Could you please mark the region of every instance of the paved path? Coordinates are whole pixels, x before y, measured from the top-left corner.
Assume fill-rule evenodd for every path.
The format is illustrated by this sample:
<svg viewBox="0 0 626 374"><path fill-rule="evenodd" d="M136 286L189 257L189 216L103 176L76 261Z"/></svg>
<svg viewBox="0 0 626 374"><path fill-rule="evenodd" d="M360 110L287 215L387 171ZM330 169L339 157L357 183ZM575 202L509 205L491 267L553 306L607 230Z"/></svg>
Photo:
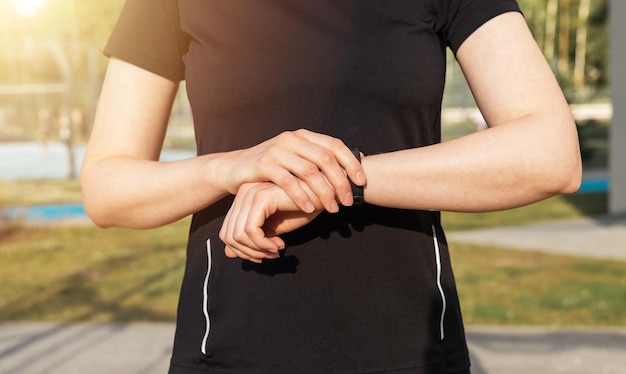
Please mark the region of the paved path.
<svg viewBox="0 0 626 374"><path fill-rule="evenodd" d="M0 374L155 374L167 372L174 326L170 324L77 324L61 325L41 324L0 324ZM556 373L579 374L622 374L626 365L626 329L565 329L469 327L467 332L474 374L552 374Z"/></svg>
<svg viewBox="0 0 626 374"><path fill-rule="evenodd" d="M558 373L577 374L626 374L626 328L618 329L553 329L540 327L536 328L469 327L467 337L472 360L472 374L554 374Z"/></svg>
<svg viewBox="0 0 626 374"><path fill-rule="evenodd" d="M499 246L525 250L537 250L568 255L619 260L626 261L626 215L618 216L593 217L579 219L509 227L504 227L454 232L447 232L447 240L470 243L485 244L494 244Z"/></svg>
<svg viewBox="0 0 626 374"><path fill-rule="evenodd" d="M0 374L148 374L167 373L173 335L173 324L73 324L63 325L39 323L35 324L6 323L0 325Z"/></svg>

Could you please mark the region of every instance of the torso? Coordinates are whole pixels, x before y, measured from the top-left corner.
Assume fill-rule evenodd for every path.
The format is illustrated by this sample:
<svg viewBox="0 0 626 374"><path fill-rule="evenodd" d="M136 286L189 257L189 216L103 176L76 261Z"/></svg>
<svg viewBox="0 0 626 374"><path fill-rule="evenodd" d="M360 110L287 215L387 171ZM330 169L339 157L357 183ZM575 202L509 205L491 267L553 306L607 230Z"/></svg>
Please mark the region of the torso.
<svg viewBox="0 0 626 374"><path fill-rule="evenodd" d="M373 372L395 370L408 373L428 372L428 368L467 367L467 357L456 293L438 213L403 211L372 207L345 209L337 215L322 215L308 227L286 236L288 245L283 258L260 265L225 258L216 234L229 203L228 199L194 216L179 318L179 342L192 341L193 345L177 343L173 362L201 362L200 366L227 371L232 362L238 362L236 372ZM445 74L445 43L438 29L439 1L227 1L179 0L182 27L193 39L185 59L188 92L193 109L199 154L249 147L284 131L305 128L335 136L369 154L429 145L439 141L441 100ZM206 251L208 238L210 242L210 267ZM201 287L210 268L207 289ZM442 336L442 313L446 316Z"/></svg>

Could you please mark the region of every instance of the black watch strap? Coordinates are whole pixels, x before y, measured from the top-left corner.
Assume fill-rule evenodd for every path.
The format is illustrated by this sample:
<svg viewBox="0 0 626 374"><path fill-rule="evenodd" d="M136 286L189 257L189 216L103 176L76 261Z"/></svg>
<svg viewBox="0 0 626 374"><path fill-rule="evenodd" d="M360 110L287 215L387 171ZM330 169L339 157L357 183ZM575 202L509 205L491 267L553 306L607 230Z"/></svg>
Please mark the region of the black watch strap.
<svg viewBox="0 0 626 374"><path fill-rule="evenodd" d="M364 198L364 190L363 186L359 186L355 184L350 179L351 189L352 187L353 201L353 206L360 206L364 204L365 203ZM357 158L357 160L361 161L361 153L357 148L353 148L352 151L353 155Z"/></svg>

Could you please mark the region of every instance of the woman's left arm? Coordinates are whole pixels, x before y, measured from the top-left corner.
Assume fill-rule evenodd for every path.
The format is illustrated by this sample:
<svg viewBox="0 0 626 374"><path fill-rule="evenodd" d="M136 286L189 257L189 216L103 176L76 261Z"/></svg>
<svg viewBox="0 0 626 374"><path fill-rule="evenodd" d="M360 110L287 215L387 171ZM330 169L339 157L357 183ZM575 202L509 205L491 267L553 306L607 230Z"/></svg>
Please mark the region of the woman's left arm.
<svg viewBox="0 0 626 374"><path fill-rule="evenodd" d="M567 103L553 74L520 13L512 12L495 17L476 30L461 46L457 53L457 58L489 128L473 134L432 146L365 157L362 163L368 179L364 197L369 204L400 208L473 212L500 210L522 206L559 194L576 192L580 184L582 171L577 131Z"/></svg>
<svg viewBox="0 0 626 374"><path fill-rule="evenodd" d="M479 106L488 124L488 129L450 141L430 146L364 157L361 162L367 176L364 194L366 202L381 206L411 209L475 212L500 210L522 206L559 194L576 192L580 184L582 171L577 132L566 101L548 65L532 37L520 13L506 13L491 20L482 26L465 41L457 52L457 57ZM311 216L297 212L281 190L272 184L267 183L239 192L222 229L221 237L227 246L227 254L257 261L277 256L262 244L272 237L261 229L275 212L288 212L279 217L287 219L272 230L274 234L292 230L310 221ZM258 193L270 195L274 198L255 199ZM243 204L247 201L264 203Z"/></svg>

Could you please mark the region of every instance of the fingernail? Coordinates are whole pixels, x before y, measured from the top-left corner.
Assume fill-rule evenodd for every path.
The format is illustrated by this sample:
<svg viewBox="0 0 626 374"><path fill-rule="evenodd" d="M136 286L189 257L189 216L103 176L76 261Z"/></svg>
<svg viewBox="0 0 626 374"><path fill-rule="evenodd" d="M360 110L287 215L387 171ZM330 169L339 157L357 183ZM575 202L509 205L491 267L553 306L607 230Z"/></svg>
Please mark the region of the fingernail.
<svg viewBox="0 0 626 374"><path fill-rule="evenodd" d="M306 211L307 213L311 213L315 210L315 206L310 202L307 202L305 206Z"/></svg>
<svg viewBox="0 0 626 374"><path fill-rule="evenodd" d="M353 196L351 192L349 193L348 193L344 196L343 201L344 204L343 205L347 206L351 206L353 203Z"/></svg>
<svg viewBox="0 0 626 374"><path fill-rule="evenodd" d="M330 207L330 211L331 213L335 213L339 211L339 207L336 201L334 199L331 203Z"/></svg>
<svg viewBox="0 0 626 374"><path fill-rule="evenodd" d="M360 185L364 184L366 181L364 173L360 172L357 172L356 177L357 181L355 182Z"/></svg>

